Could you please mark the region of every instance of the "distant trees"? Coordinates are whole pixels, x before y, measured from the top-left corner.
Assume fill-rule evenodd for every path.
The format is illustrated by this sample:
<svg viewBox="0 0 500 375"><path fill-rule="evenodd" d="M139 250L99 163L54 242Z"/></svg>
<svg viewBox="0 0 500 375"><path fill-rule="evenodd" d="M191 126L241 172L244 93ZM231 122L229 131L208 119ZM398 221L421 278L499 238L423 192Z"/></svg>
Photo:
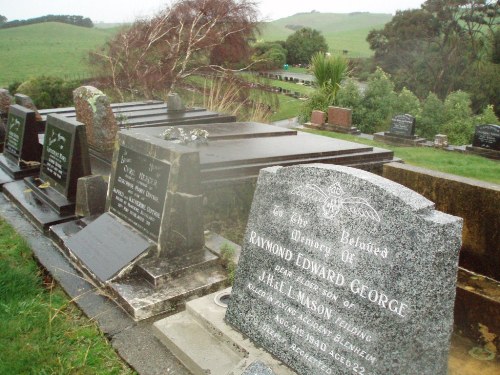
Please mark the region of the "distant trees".
<svg viewBox="0 0 500 375"><path fill-rule="evenodd" d="M287 62L290 64L308 64L314 54L318 52L324 53L328 51L328 46L324 37L320 31L311 28L303 27L292 34L285 40L285 47L287 50Z"/></svg>
<svg viewBox="0 0 500 375"><path fill-rule="evenodd" d="M138 91L150 98L155 91L170 92L185 78L203 69L227 69L225 62L244 61L250 53L247 42L252 39L257 26L257 10L254 3L248 0L178 0L158 14L148 19L138 20L129 28L119 33L102 48L90 54L90 63L99 69L102 76L109 77L109 82L121 96L124 91Z"/></svg>
<svg viewBox="0 0 500 375"><path fill-rule="evenodd" d="M8 22L6 18L0 15L0 28L9 28L22 26L40 23L49 22L57 22L69 24L77 26L92 28L94 25L90 18L85 17L77 15L49 15L45 16L24 20L15 20ZM1 16L5 19L2 23Z"/></svg>
<svg viewBox="0 0 500 375"><path fill-rule="evenodd" d="M0 15L0 25L1 25L6 22L7 22L7 17L6 17L2 15Z"/></svg>
<svg viewBox="0 0 500 375"><path fill-rule="evenodd" d="M385 25L384 29L371 31L367 38L371 48L375 51L374 59L376 64L392 75L397 88L407 87L419 97L424 98L430 92L435 92L442 100L452 91L463 90L471 92L473 107L476 111L490 103L499 105L500 79L500 65L498 65L498 22L500 18L499 2L495 0L427 0L420 9L416 9L397 12L391 21Z"/></svg>
<svg viewBox="0 0 500 375"><path fill-rule="evenodd" d="M276 41L277 42L264 42L258 43L253 46L253 52L252 59L255 63L252 67L252 69L259 70L269 70L281 68L286 62L287 50L283 46L284 43Z"/></svg>

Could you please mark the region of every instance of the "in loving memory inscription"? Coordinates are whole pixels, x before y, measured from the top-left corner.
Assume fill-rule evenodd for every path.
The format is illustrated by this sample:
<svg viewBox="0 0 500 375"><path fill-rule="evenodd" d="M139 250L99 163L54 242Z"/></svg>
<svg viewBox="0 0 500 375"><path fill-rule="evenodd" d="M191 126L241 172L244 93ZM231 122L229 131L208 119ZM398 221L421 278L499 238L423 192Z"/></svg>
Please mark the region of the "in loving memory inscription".
<svg viewBox="0 0 500 375"><path fill-rule="evenodd" d="M405 374L445 374L452 317L461 223L460 219L434 211L431 202L403 187L366 172L338 166L271 168L260 173L237 275L226 320L301 374L350 374L379 375L392 373ZM450 237L442 236L448 230Z"/></svg>

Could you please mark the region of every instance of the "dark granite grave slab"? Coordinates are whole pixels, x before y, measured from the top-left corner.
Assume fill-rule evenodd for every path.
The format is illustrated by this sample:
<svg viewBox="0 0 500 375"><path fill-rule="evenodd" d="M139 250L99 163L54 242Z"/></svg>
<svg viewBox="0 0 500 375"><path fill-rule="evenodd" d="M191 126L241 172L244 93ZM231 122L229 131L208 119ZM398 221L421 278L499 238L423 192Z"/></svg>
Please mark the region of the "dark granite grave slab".
<svg viewBox="0 0 500 375"><path fill-rule="evenodd" d="M188 132L194 129L202 129L208 131L208 141L220 140L258 138L278 136L297 135L297 130L282 128L270 125L253 122L235 122L228 124L229 123L196 124L175 126L175 128L183 129ZM149 127L141 128L136 131L139 133L161 138L161 135L165 130L173 128L170 126L162 126L160 127Z"/></svg>
<svg viewBox="0 0 500 375"><path fill-rule="evenodd" d="M380 132L378 133L374 133L374 140L382 142L388 144L399 146L418 146L426 142L425 138L415 136L411 136L395 135L388 132Z"/></svg>
<svg viewBox="0 0 500 375"><path fill-rule="evenodd" d="M44 140L44 144L40 174L40 178L44 183L48 183L50 188L60 193L70 201L72 201L76 195L77 182L78 178L91 174L90 163L88 155L88 148L86 140L85 126L77 121L55 114L49 116Z"/></svg>
<svg viewBox="0 0 500 375"><path fill-rule="evenodd" d="M133 263L138 257L145 254L154 247L153 243L148 241L137 233L132 231L113 216L105 213L84 228L85 230L80 231L67 239L64 244L69 251L71 256L78 260L78 263L91 274L95 276L101 283L105 283L112 278L129 265Z"/></svg>
<svg viewBox="0 0 500 375"><path fill-rule="evenodd" d="M132 226L147 237L157 242L165 200L170 169L170 165L126 147L121 147L118 155L113 186L110 190L110 198L109 211Z"/></svg>
<svg viewBox="0 0 500 375"><path fill-rule="evenodd" d="M285 168L275 167L262 170L259 176L236 276L226 316L227 322L301 374L330 373L340 375L359 373L378 375L446 375L448 351L453 319L453 311L462 225L462 219L435 211L433 203L405 187L368 172L344 167L317 164Z"/></svg>
<svg viewBox="0 0 500 375"><path fill-rule="evenodd" d="M381 168L383 164L394 160L392 151L297 131L264 124L252 123L239 123L180 126L186 131L195 128L206 129L209 133L207 144L191 143L184 146L199 152L201 165L202 183L205 185L214 183L234 181L244 179L256 179L260 169L275 165L292 165L304 163L324 163L346 165L368 170L381 172ZM92 164L94 169L105 176L110 174L109 155L93 155ZM169 127L146 127L123 130L124 134L143 134L160 139L160 134Z"/></svg>
<svg viewBox="0 0 500 375"><path fill-rule="evenodd" d="M22 211L25 216L42 232L47 233L50 226L75 219L75 214L60 214L52 209L52 207L35 195L31 189L27 187L24 180L19 180L3 185L3 194L16 205L18 209Z"/></svg>

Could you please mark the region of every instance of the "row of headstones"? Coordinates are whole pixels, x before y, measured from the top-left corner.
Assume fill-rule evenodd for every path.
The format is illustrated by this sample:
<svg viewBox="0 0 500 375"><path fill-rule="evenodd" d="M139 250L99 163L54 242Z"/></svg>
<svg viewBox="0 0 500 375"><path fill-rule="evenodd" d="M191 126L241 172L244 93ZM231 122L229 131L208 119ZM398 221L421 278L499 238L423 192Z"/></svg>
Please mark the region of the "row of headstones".
<svg viewBox="0 0 500 375"><path fill-rule="evenodd" d="M308 127L337 131L347 133L355 134L359 133L356 128L352 126L352 109L332 106L328 108L328 121L325 125L326 117L326 113L315 109L312 113L310 123L306 124ZM382 139L385 137L390 137L397 140L399 138L403 141L410 140L420 144L426 140L415 135L416 123L416 118L408 114L400 114L393 117L391 121L391 126L388 132L378 133L374 136ZM500 151L500 125L490 124L476 125L472 146L496 151ZM434 143L435 147L443 148L448 147L448 139L446 135L439 134L435 136Z"/></svg>
<svg viewBox="0 0 500 375"><path fill-rule="evenodd" d="M199 176L199 157L196 151L171 143L166 147L161 139L128 132L119 136L119 150L114 154L113 165L107 196L106 211L109 215L119 218L157 245L160 252L198 251L203 245L203 227L201 221L201 186ZM4 193L24 207L24 211L36 210L30 202L25 202L27 190L45 205L40 211L52 211L47 220L40 219L39 228L44 230L56 223L75 218L77 203L84 206L92 204L91 200L100 200L104 197L88 196L77 190L86 188L83 177L91 176L90 158L88 149L86 127L82 123L58 114L48 114L43 147L38 142L35 112L18 105L11 105L8 118L5 151L0 156L0 179ZM103 283L111 278L139 254L130 254L112 269L98 275ZM80 208L80 213L94 214L101 213ZM84 198L84 202L77 202L77 196ZM188 212L190 216L188 221L183 212ZM102 177L94 176L102 183ZM32 216L36 216L38 212L32 212Z"/></svg>
<svg viewBox="0 0 500 375"><path fill-rule="evenodd" d="M411 191L370 173L339 166L310 165L284 168L274 167L263 170L259 178L234 288L226 318L228 322L301 374L324 373L349 374L353 372L369 374L445 374L451 327L462 220L434 211L432 203ZM125 237L142 236L156 244L151 250L170 255L187 254L203 245L203 231L189 226L200 213L201 193L197 171L198 154L192 150L155 138L120 132L118 149L115 153L109 187L106 214L90 224L99 228L106 243ZM57 196L69 201L74 199L77 178L90 173L86 148L86 132L82 124L58 115L49 115L41 158L40 177L26 179L27 186L58 204ZM9 113L6 158L20 168L34 157L22 148L19 140L36 135L25 125L34 121L34 112L19 106L12 106ZM116 252L119 261L107 263L97 259L104 267L93 269L98 278L104 282L116 276L145 249L125 253ZM82 230L77 236L86 238L81 255L83 261L96 262L88 233ZM102 228L104 219L108 228L110 218L116 225L123 221L128 224L117 234ZM179 220L179 212L190 212ZM101 256L109 256L104 248Z"/></svg>

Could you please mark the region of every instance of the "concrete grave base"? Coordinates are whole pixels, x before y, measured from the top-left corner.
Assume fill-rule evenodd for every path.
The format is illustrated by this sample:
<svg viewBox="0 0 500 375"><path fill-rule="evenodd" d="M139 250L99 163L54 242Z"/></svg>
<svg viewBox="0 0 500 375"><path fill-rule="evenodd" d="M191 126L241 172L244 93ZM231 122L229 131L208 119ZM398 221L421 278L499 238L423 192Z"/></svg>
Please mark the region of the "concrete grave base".
<svg viewBox="0 0 500 375"><path fill-rule="evenodd" d="M24 180L20 180L3 185L3 191L6 197L13 202L16 207L41 231L45 233L48 232L50 226L75 219L75 214L60 214L55 211L45 202L39 199L30 188L26 185Z"/></svg>
<svg viewBox="0 0 500 375"><path fill-rule="evenodd" d="M347 127L330 124L325 124L324 129L325 130L330 131L347 134L358 135L362 133L357 129L358 128L353 126Z"/></svg>
<svg viewBox="0 0 500 375"><path fill-rule="evenodd" d="M254 366L256 361L267 367L277 375L291 375L295 373L262 349L258 348L240 333L224 322L226 308L217 304L214 298L220 293L215 293L187 302L185 311L153 323L153 331L156 337L195 375L215 374L219 375L232 374L237 375L246 373L247 368ZM229 293L230 287L222 292Z"/></svg>
<svg viewBox="0 0 500 375"><path fill-rule="evenodd" d="M227 278L225 270L221 266L217 255L222 244L230 241L218 240L219 236L210 233L206 234L206 246L200 251L172 259L150 258L141 259L128 274L105 283L79 264L68 245L70 238L95 221L96 217L90 217L55 225L50 228L51 237L64 253L80 271L92 279L96 284L106 288L113 295L115 299L134 320L139 321L159 314L176 311L182 308L186 299L197 297L219 290L227 285Z"/></svg>
<svg viewBox="0 0 500 375"><path fill-rule="evenodd" d="M472 146L468 145L470 146L466 146L466 151L473 154L485 157L491 159L496 160L500 160L500 151Z"/></svg>
<svg viewBox="0 0 500 375"><path fill-rule="evenodd" d="M412 137L406 137L394 135L386 132L381 132L377 133L374 133L374 140L382 142L388 144L400 146L419 146L419 144L426 142L426 138L421 138L416 136Z"/></svg>

